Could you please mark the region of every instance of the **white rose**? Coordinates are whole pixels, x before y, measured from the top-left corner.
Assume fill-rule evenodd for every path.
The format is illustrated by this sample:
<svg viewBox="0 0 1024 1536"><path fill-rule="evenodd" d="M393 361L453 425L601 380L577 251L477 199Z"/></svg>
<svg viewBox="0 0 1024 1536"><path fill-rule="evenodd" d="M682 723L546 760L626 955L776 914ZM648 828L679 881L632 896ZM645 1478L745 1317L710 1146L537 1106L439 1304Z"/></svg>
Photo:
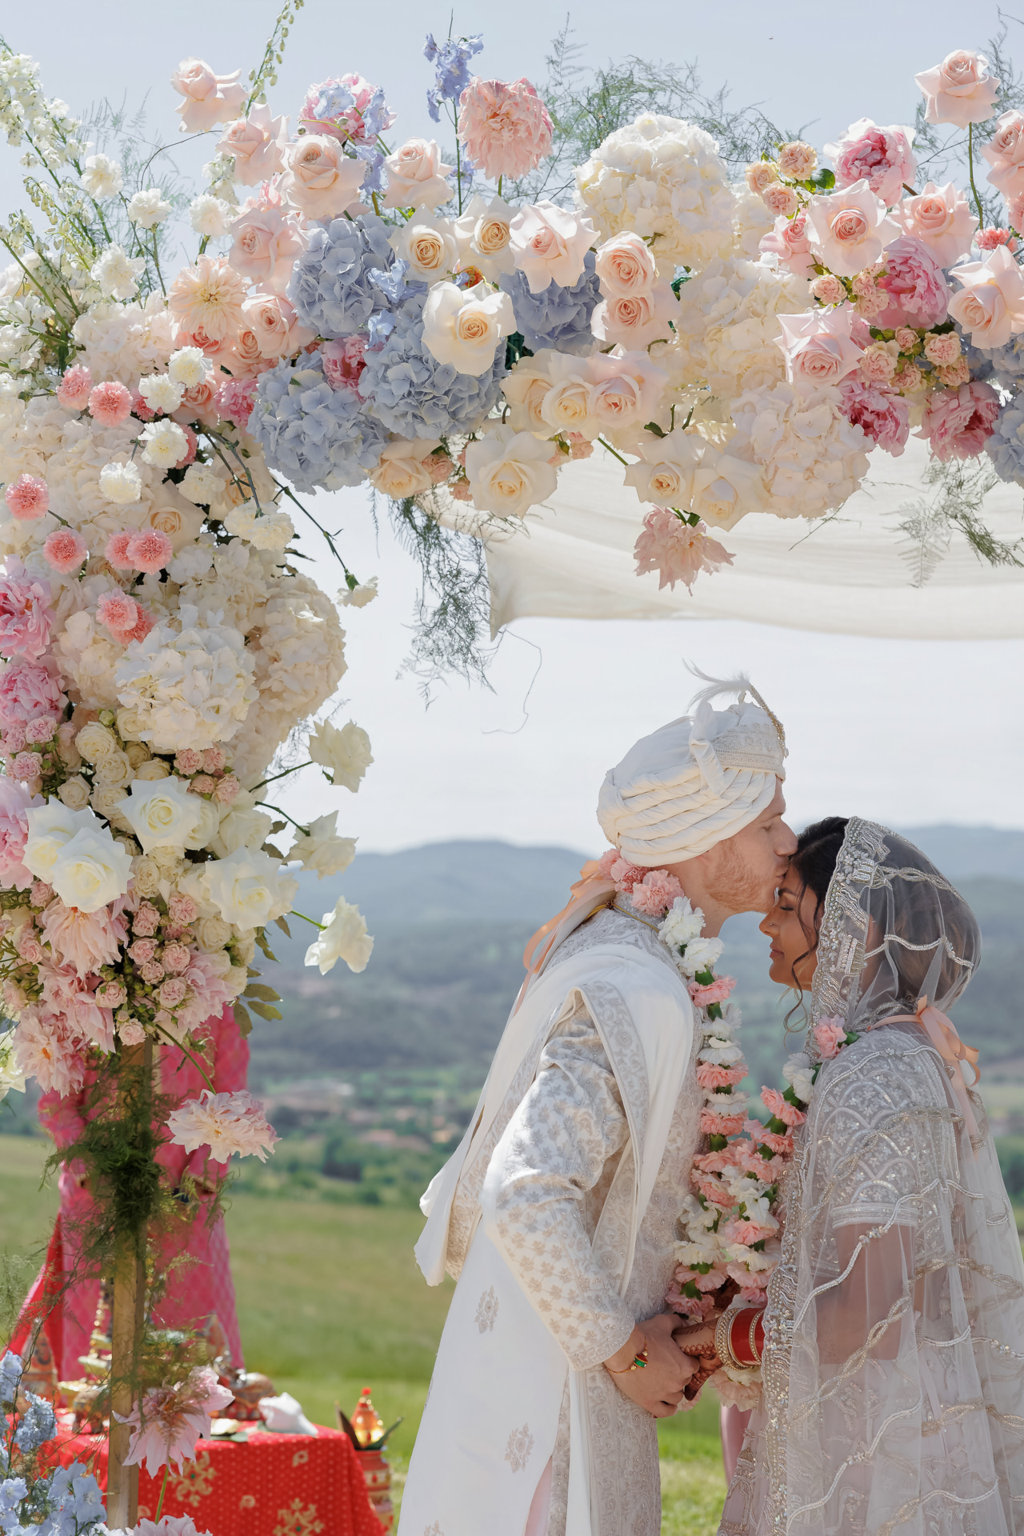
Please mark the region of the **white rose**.
<svg viewBox="0 0 1024 1536"><path fill-rule="evenodd" d="M131 873L132 858L128 851L107 829L97 822L94 828L85 827L57 849L54 864L48 880L64 904L89 914L127 894ZM86 812L72 813L83 817Z"/></svg>
<svg viewBox="0 0 1024 1536"><path fill-rule="evenodd" d="M283 873L280 861L259 850L238 849L223 858L205 864L202 879L208 900L222 919L246 930L262 927L291 909L299 884L293 877Z"/></svg>
<svg viewBox="0 0 1024 1536"><path fill-rule="evenodd" d="M128 794L120 803L121 813L132 829L146 854L160 846L182 851L200 823L200 798L191 794L181 779L171 776L148 782L136 780Z"/></svg>
<svg viewBox="0 0 1024 1536"><path fill-rule="evenodd" d="M412 279L430 283L454 269L458 259L458 241L451 221L417 214L390 238L390 244L398 256L407 263Z"/></svg>
<svg viewBox="0 0 1024 1536"><path fill-rule="evenodd" d="M540 441L530 432L516 432L511 426L499 426L483 437L467 445L465 463L474 504L480 509L508 517L522 516L530 507L544 501L556 488L557 472L549 460L551 445Z"/></svg>
<svg viewBox="0 0 1024 1536"><path fill-rule="evenodd" d="M50 801L45 805L29 809L27 813L28 834L23 857L24 864L34 876L49 883L60 852L80 830L90 830L102 825L89 809L74 810L56 801Z"/></svg>
<svg viewBox="0 0 1024 1536"><path fill-rule="evenodd" d="M185 844L187 849L195 851L211 846L218 833L221 817L221 808L217 803L202 796L192 796L197 800L199 808L199 819L195 830Z"/></svg>
<svg viewBox="0 0 1024 1536"><path fill-rule="evenodd" d="M340 897L333 912L324 914L322 920L324 926L317 940L307 948L305 959L306 966L316 965L322 975L327 973L339 959L343 959L351 970L358 973L365 969L373 949L373 939L369 936L364 918L358 908Z"/></svg>
<svg viewBox="0 0 1024 1536"><path fill-rule="evenodd" d="M180 407L184 392L183 386L168 375L157 373L141 379L139 386L139 392L152 412L170 414Z"/></svg>
<svg viewBox="0 0 1024 1536"><path fill-rule="evenodd" d="M126 754L117 750L100 758L96 764L96 781L106 788L118 788L128 783L132 775L132 766Z"/></svg>
<svg viewBox="0 0 1024 1536"><path fill-rule="evenodd" d="M183 430L176 422L164 419L144 425L139 440L144 443L142 456L145 461L157 467L166 469L175 467L188 453L188 441Z"/></svg>
<svg viewBox="0 0 1024 1536"><path fill-rule="evenodd" d="M332 877L343 872L351 863L355 855L356 839L339 837L336 831L337 811L320 816L311 823L307 833L300 834L295 840L289 854L289 862L298 860L306 870L315 871L321 879Z"/></svg>
<svg viewBox="0 0 1024 1536"><path fill-rule="evenodd" d="M110 756L119 750L116 738L110 730L97 721L93 721L82 727L75 737L75 746L82 759L91 763L97 763L103 758Z"/></svg>
<svg viewBox="0 0 1024 1536"><path fill-rule="evenodd" d="M593 385L587 377L584 365L567 376L552 382L542 399L540 411L543 422L553 432L577 432L586 437L598 436L600 426L594 418L595 393Z"/></svg>
<svg viewBox="0 0 1024 1536"><path fill-rule="evenodd" d="M86 780L79 776L68 778L59 788L58 794L61 801L71 810L82 810L89 804L90 788Z"/></svg>
<svg viewBox="0 0 1024 1536"><path fill-rule="evenodd" d="M703 441L696 433L677 428L662 438L655 438L645 445L641 461L626 468L624 483L633 487L640 500L671 507L688 508L692 495L696 471L700 463L704 447Z"/></svg>
<svg viewBox="0 0 1024 1536"><path fill-rule="evenodd" d="M342 785L356 792L368 766L373 763L368 734L351 721L339 730L328 722L320 722L309 737L309 751L312 761L324 768L332 783Z"/></svg>
<svg viewBox="0 0 1024 1536"><path fill-rule="evenodd" d="M152 229L164 220L170 214L172 205L164 198L158 188L147 188L136 192L129 201L128 210L129 219L147 229Z"/></svg>
<svg viewBox="0 0 1024 1536"><path fill-rule="evenodd" d="M135 771L135 777L136 781L153 782L163 780L170 775L171 769L167 762L161 758L151 758L139 764Z"/></svg>
<svg viewBox="0 0 1024 1536"><path fill-rule="evenodd" d="M369 477L376 489L396 501L428 491L433 482L424 460L439 444L438 439L428 440L408 439L400 438L387 443L381 452L379 463L370 472Z"/></svg>
<svg viewBox="0 0 1024 1536"><path fill-rule="evenodd" d="M254 808L232 808L221 817L212 844L214 852L223 857L239 849L260 848L270 833L273 819L264 812Z"/></svg>
<svg viewBox="0 0 1024 1536"><path fill-rule="evenodd" d="M423 310L423 344L439 363L448 365L467 375L480 376L492 367L499 342L516 329L511 299L506 293L491 291L482 283L463 290L448 282L439 282L430 289Z"/></svg>
<svg viewBox="0 0 1024 1536"><path fill-rule="evenodd" d="M108 500L117 505L128 505L138 501L142 493L142 484L139 470L134 464L126 463L112 462L105 465L100 471L98 482L101 494Z"/></svg>
<svg viewBox="0 0 1024 1536"><path fill-rule="evenodd" d="M497 195L488 201L476 193L461 217L455 222L455 230L461 246L463 264L476 267L484 276L493 281L514 268L510 245L510 224L516 210Z"/></svg>
<svg viewBox="0 0 1024 1536"><path fill-rule="evenodd" d="M132 881L135 892L142 897L151 897L159 893L161 884L161 871L155 860L145 855L133 858Z"/></svg>
<svg viewBox="0 0 1024 1536"><path fill-rule="evenodd" d="M196 937L200 949L208 953L222 950L232 935L230 926L219 917L206 917L199 920L196 930Z"/></svg>

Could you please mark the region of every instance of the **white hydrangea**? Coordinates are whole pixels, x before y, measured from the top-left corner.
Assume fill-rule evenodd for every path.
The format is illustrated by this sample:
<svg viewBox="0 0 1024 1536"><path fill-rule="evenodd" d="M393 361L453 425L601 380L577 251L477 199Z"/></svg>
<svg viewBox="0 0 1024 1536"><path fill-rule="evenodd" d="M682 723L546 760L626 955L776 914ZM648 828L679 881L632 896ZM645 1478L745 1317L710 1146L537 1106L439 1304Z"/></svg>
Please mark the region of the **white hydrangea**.
<svg viewBox="0 0 1024 1536"><path fill-rule="evenodd" d="M170 414L177 410L181 403L184 391L182 385L167 374L159 373L141 378L139 385L139 390L149 409L155 414L159 413Z"/></svg>
<svg viewBox="0 0 1024 1536"><path fill-rule="evenodd" d="M734 199L715 139L691 123L664 115L648 114L610 134L575 175L579 199L598 227L603 238L631 229L648 240L659 262L666 270L680 264L694 269L732 250Z"/></svg>
<svg viewBox="0 0 1024 1536"><path fill-rule="evenodd" d="M161 295L152 293L145 302L128 304L100 303L92 305L73 325L72 334L80 350L76 361L90 368L95 379L119 379L132 388L141 377L166 369L171 352L175 349L174 321Z"/></svg>
<svg viewBox="0 0 1024 1536"><path fill-rule="evenodd" d="M203 748L230 741L237 734L258 694L253 682L254 664L246 651L244 635L231 626L215 622L213 616L204 623L195 607L184 602L176 618L159 622L143 641L133 644L122 656L115 673L119 702L137 718L136 738L148 743L154 752L174 752L183 747Z"/></svg>
<svg viewBox="0 0 1024 1536"><path fill-rule="evenodd" d="M694 387L705 386L715 395L730 401L743 392L781 381L785 376L784 356L775 339L781 334L777 316L801 312L807 305L807 283L791 274L776 271L752 261L736 258L716 259L682 286L676 323L679 340L678 379Z"/></svg>
<svg viewBox="0 0 1024 1536"><path fill-rule="evenodd" d="M137 191L131 198L128 205L128 216L134 222L147 229L152 229L166 219L173 209L171 203L165 199L158 188L148 188Z"/></svg>
<svg viewBox="0 0 1024 1536"><path fill-rule="evenodd" d="M841 396L837 388L820 388L810 398L784 382L741 395L732 408L737 431L729 447L734 455L760 465L774 515L786 517L819 517L840 505L857 489L868 470L867 440L860 428L851 424L841 410Z"/></svg>
<svg viewBox="0 0 1024 1536"><path fill-rule="evenodd" d="M756 261L760 253L760 240L774 227L774 219L766 207L760 195L741 184L733 186L734 203L733 226L736 254Z"/></svg>
<svg viewBox="0 0 1024 1536"><path fill-rule="evenodd" d="M131 300L136 296L139 278L145 269L144 258L130 258L118 244L112 244L103 252L90 269L90 274L106 299Z"/></svg>

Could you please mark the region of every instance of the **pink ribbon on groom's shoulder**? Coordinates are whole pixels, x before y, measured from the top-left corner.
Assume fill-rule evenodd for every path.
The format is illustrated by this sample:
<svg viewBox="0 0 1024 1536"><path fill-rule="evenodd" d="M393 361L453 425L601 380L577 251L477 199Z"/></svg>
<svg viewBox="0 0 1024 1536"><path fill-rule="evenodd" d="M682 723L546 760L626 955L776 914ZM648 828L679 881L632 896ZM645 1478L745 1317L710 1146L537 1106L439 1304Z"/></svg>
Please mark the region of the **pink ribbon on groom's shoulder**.
<svg viewBox="0 0 1024 1536"><path fill-rule="evenodd" d="M529 983L539 972L558 943L601 907L608 905L616 890L615 882L600 872L599 860L588 860L581 870L580 877L571 888L570 900L558 913L538 928L526 944L522 960L527 973L515 1005L516 1009Z"/></svg>
<svg viewBox="0 0 1024 1536"><path fill-rule="evenodd" d="M978 1128L961 1064L966 1063L974 1073L974 1084L980 1081L979 1050L964 1043L950 1018L939 1009L930 1003L928 997L923 995L918 1000L915 1013L892 1016L879 1020L879 1025L900 1022L915 1022L920 1026L942 1058L953 1068L951 1075L952 1085L970 1135L975 1139L978 1134Z"/></svg>

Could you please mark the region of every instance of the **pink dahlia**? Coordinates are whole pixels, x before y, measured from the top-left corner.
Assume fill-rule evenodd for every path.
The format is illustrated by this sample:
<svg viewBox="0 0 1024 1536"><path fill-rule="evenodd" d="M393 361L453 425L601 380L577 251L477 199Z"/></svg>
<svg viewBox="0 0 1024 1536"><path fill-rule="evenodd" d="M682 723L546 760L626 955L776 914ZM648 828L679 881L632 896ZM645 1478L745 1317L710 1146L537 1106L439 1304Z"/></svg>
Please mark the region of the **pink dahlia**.
<svg viewBox="0 0 1024 1536"><path fill-rule="evenodd" d="M552 124L548 112L532 84L524 78L510 83L473 77L461 94L458 134L473 164L492 180L505 176L518 178L535 168L552 148Z"/></svg>
<svg viewBox="0 0 1024 1536"><path fill-rule="evenodd" d="M186 1102L168 1116L167 1124L173 1142L191 1152L202 1146L208 1146L215 1160L225 1161L233 1154L254 1155L264 1162L276 1139L276 1135L266 1120L260 1103L246 1091L213 1094L207 1089L200 1098Z"/></svg>
<svg viewBox="0 0 1024 1536"><path fill-rule="evenodd" d="M845 379L840 387L843 413L851 423L859 427L876 444L895 456L901 455L909 435L909 409L907 403L889 390L857 378Z"/></svg>
<svg viewBox="0 0 1024 1536"><path fill-rule="evenodd" d="M22 474L5 489L5 501L12 517L20 521L29 521L39 519L47 512L49 504L49 496L47 484L43 478L27 474Z"/></svg>
<svg viewBox="0 0 1024 1536"><path fill-rule="evenodd" d="M126 1418L119 1418L133 1427L126 1464L145 1463L148 1474L152 1477L169 1462L176 1461L180 1470L183 1461L194 1459L196 1441L210 1433L213 1415L233 1401L233 1393L220 1385L211 1367L194 1367L185 1380L175 1385L147 1390Z"/></svg>
<svg viewBox="0 0 1024 1536"><path fill-rule="evenodd" d="M84 913L54 898L38 920L54 955L60 956L63 963L73 968L78 976L83 977L99 971L101 966L114 964L127 937L127 925L122 915L114 915L109 907L102 907L91 913Z"/></svg>
<svg viewBox="0 0 1024 1536"><path fill-rule="evenodd" d="M1000 410L999 396L988 383L977 381L963 384L957 388L935 390L928 398L919 435L928 441L932 451L939 460L973 457L981 452L992 433Z"/></svg>
<svg viewBox="0 0 1024 1536"><path fill-rule="evenodd" d="M709 537L707 525L702 521L692 526L669 508L656 507L644 517L643 531L638 538L634 549L637 575L657 571L659 575L659 590L681 581L690 592L697 577L703 571L714 572L719 566L731 564L733 557L721 544Z"/></svg>

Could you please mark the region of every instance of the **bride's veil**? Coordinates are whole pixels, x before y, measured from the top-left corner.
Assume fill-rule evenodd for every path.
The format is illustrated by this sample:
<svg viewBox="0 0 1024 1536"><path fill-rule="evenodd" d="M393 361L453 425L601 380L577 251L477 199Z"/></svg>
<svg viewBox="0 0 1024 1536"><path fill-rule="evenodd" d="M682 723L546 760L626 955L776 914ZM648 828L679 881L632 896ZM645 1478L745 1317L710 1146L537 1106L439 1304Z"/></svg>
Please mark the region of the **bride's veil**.
<svg viewBox="0 0 1024 1536"><path fill-rule="evenodd" d="M945 1013L954 1006L980 960L979 929L966 901L913 844L877 825L851 818L823 910L811 1017L839 1019L860 1037L823 1065L783 1190L785 1224L781 1260L769 1286L763 1404L752 1420L720 1528L730 1536L1024 1536L1024 1262L981 1102L952 1077L962 1067L943 1059L914 1016L922 998Z"/></svg>

